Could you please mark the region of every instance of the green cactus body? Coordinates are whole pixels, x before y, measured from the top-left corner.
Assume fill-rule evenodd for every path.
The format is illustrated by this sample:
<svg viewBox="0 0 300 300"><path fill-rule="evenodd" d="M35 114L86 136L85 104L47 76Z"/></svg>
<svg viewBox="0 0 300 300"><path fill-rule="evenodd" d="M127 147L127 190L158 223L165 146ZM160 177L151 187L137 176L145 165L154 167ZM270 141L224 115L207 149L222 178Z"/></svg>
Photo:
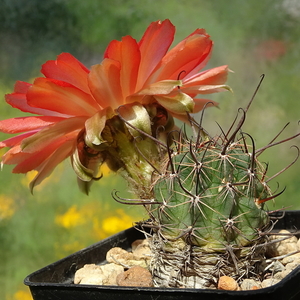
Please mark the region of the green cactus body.
<svg viewBox="0 0 300 300"><path fill-rule="evenodd" d="M220 274L241 274L242 269L249 271L262 253L261 246L258 255L254 250L257 245L262 243L266 240L260 233L268 227L270 221L267 212L263 210L263 202L272 196L269 188L265 182L265 169L248 150L254 148L245 144L244 136L237 142L228 142L219 138L196 142L177 143L181 151L173 152L165 166L164 170L154 182L153 187L155 199L160 205L153 205L150 210L154 231L152 246L155 254L151 267L158 286L207 287L212 283L205 279L207 275L199 265L214 257L211 268L207 269L210 275L215 272L216 277ZM252 258L250 264L245 263L245 257ZM220 267L221 260L225 268ZM174 271L177 275L173 277Z"/></svg>

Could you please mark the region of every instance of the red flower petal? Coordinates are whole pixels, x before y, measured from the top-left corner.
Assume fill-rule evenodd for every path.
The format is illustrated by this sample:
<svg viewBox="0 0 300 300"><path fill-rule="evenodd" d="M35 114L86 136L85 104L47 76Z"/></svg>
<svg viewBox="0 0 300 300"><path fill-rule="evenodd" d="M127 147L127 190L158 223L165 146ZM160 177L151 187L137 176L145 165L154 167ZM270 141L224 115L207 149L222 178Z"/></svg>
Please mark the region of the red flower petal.
<svg viewBox="0 0 300 300"><path fill-rule="evenodd" d="M32 85L32 84L25 82L21 81L17 81L14 87L14 92L17 93L26 94L28 90Z"/></svg>
<svg viewBox="0 0 300 300"><path fill-rule="evenodd" d="M41 72L48 78L56 79L70 84L85 92L85 93L89 93L88 82L87 77L89 70L79 61L75 57L68 53L63 53L58 56L56 60L50 60L45 63L42 67Z"/></svg>
<svg viewBox="0 0 300 300"><path fill-rule="evenodd" d="M73 132L69 134L62 137L60 137L52 142L52 143L47 145L47 146L40 150L32 153L28 153L28 156L23 158L17 165L13 170L14 173L26 173L32 170L36 170L41 165L58 149L68 143L69 153L73 149L74 141L75 141L77 137L77 132ZM69 141L73 141L70 144Z"/></svg>
<svg viewBox="0 0 300 300"><path fill-rule="evenodd" d="M147 29L139 43L140 50L141 54L141 60L140 64L138 80L136 89L138 90L141 89L148 78L160 62L168 50L173 41L175 32L175 26L168 20L164 20L166 21L160 22L161 21L151 23ZM173 79L165 77L164 79Z"/></svg>
<svg viewBox="0 0 300 300"><path fill-rule="evenodd" d="M89 75L89 86L92 94L101 107L104 108L111 106L112 108L116 108L123 104L123 96L121 88L120 77L120 63L116 61L106 58L102 63L92 66L91 71Z"/></svg>
<svg viewBox="0 0 300 300"><path fill-rule="evenodd" d="M194 113L196 113L200 111L205 107L218 106L218 102L213 101L208 99L196 99L198 98L194 99L195 105L194 109Z"/></svg>
<svg viewBox="0 0 300 300"><path fill-rule="evenodd" d="M41 116L43 117L22 117L9 119L0 121L0 131L6 133L17 133L29 131L34 130L48 126L52 124L63 120L63 118L57 117L45 116Z"/></svg>
<svg viewBox="0 0 300 300"><path fill-rule="evenodd" d="M5 164L17 164L23 161L29 157L30 155L31 154L22 152L22 150L19 144L18 144L14 146L2 156L2 163Z"/></svg>
<svg viewBox="0 0 300 300"><path fill-rule="evenodd" d="M23 141L22 140L36 133L36 131L34 131L26 133L16 136L13 137L0 142L0 149L6 147L14 147L16 145L21 145L19 144ZM3 155L2 158L3 160L3 158L7 153Z"/></svg>
<svg viewBox="0 0 300 300"><path fill-rule="evenodd" d="M123 93L124 98L129 95L134 93L135 91L138 72L140 61L140 53L138 45L134 39L129 36L125 36L127 37L123 37L121 42L115 40L110 43L105 53L105 57L115 60L119 62L121 66L120 73L120 82Z"/></svg>
<svg viewBox="0 0 300 300"><path fill-rule="evenodd" d="M226 82L228 74L228 67L229 66L226 65L222 66L210 69L197 74L184 80L183 81L183 86L186 87L198 85L218 85L223 84Z"/></svg>
<svg viewBox="0 0 300 300"><path fill-rule="evenodd" d="M27 112L35 114L46 115L50 116L53 115L60 116L60 114L59 113L43 109L37 108L32 107L28 105L26 95L28 89L33 85L25 82L17 81L15 85L14 93L9 94L5 95L5 99L8 104L9 104L13 107L18 109L24 112Z"/></svg>
<svg viewBox="0 0 300 300"><path fill-rule="evenodd" d="M24 152L34 152L44 148L45 147L50 144L58 138L66 135L74 131L78 132L83 128L87 117L72 117L74 118L69 118L62 121L54 124L50 126L46 127L35 134L23 140L21 147Z"/></svg>
<svg viewBox="0 0 300 300"><path fill-rule="evenodd" d="M37 78L32 86L29 90L27 94L27 98L28 104L37 107L65 114L72 116L77 116L92 115L98 111L99 107L96 102L91 96L76 88L68 84L65 84L62 82L44 78Z"/></svg>
<svg viewBox="0 0 300 300"><path fill-rule="evenodd" d="M70 141L67 141L60 147L46 160L37 168L35 169L39 172L38 173L30 184L30 189L32 193L34 187L39 184L52 173L56 166L64 160L71 155L71 151L73 144L73 140L68 140Z"/></svg>
<svg viewBox="0 0 300 300"><path fill-rule="evenodd" d="M160 64L154 74L152 80L155 78L156 81L167 79L182 79L187 76L189 77L204 67L208 60L212 49L213 44L209 37L203 29L198 29L182 41L176 46L169 51L162 60ZM183 72L181 77L180 74L181 72Z"/></svg>

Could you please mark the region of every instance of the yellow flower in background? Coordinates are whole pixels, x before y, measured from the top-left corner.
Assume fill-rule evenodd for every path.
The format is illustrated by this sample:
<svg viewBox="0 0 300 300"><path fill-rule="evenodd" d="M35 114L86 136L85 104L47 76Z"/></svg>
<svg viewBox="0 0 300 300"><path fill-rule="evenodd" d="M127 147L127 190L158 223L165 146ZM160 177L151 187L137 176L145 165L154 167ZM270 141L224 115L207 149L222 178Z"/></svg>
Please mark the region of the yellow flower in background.
<svg viewBox="0 0 300 300"><path fill-rule="evenodd" d="M32 298L31 294L29 290L20 290L18 291L14 294L12 299L15 300L32 300Z"/></svg>
<svg viewBox="0 0 300 300"><path fill-rule="evenodd" d="M16 207L15 203L13 199L5 195L0 195L0 221L4 219L9 219L14 213L16 209Z"/></svg>
<svg viewBox="0 0 300 300"><path fill-rule="evenodd" d="M102 230L109 235L116 233L120 231L128 228L132 226L135 221L132 217L126 214L123 209L117 209L114 215L104 219L102 223Z"/></svg>
<svg viewBox="0 0 300 300"><path fill-rule="evenodd" d="M114 213L114 214L106 218L101 222L97 217L93 218L93 232L95 237L100 240L112 235L118 232L126 229L132 226L136 220L136 218L125 213L123 209L117 209Z"/></svg>
<svg viewBox="0 0 300 300"><path fill-rule="evenodd" d="M77 205L73 205L63 214L56 216L55 221L55 223L63 227L68 229L82 224L85 222L84 217L80 212L77 207Z"/></svg>
<svg viewBox="0 0 300 300"><path fill-rule="evenodd" d="M55 222L57 225L70 230L70 235L72 235L74 231L78 235L83 234L77 227L84 225L85 231L84 235L87 239L89 237L93 239L95 238L100 240L132 226L137 219L137 215L131 210L132 215L127 214L123 209L117 209L107 206L108 203L102 205L97 201L93 201L82 206L73 205L65 211L65 213L60 214L55 217ZM66 243L66 247L70 246L71 247L78 248L75 244Z"/></svg>

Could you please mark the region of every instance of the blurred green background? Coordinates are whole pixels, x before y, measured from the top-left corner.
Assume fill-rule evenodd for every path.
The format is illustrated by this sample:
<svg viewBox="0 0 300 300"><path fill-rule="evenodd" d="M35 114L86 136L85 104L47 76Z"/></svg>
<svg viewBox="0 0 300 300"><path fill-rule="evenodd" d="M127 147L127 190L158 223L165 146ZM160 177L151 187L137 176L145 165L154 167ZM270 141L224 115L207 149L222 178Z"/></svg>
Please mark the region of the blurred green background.
<svg viewBox="0 0 300 300"><path fill-rule="evenodd" d="M235 93L223 93L210 97L220 103L220 109L209 109L205 114L204 125L213 135L218 133L216 121L225 129L229 127L239 107L245 107L253 94L262 74L267 75L248 114L244 130L254 137L257 149L264 146L290 121L290 124L283 134L282 138L299 133L300 105L300 2L296 0L187 0L183 1L169 0L112 0L108 1L78 0L0 0L0 119L21 116L21 112L15 110L5 103L3 94L12 92L15 80L31 81L39 75L41 64L63 52L70 52L89 67L101 61L103 52L110 41L128 34L139 40L150 22L169 18L177 28L176 43L198 28L205 28L215 42L213 54L207 68L227 64L234 72L230 74L228 83ZM93 186L90 196L82 195L76 187L76 179L67 160L31 195L27 186L33 174L21 175L11 174L10 166L5 166L0 174L0 299L11 300L26 300L32 297L22 282L26 275L54 261L132 225L134 221L146 218L142 209L122 206L111 199L111 190L117 187L125 196L126 185L119 177L104 170L106 177ZM292 209L300 209L299 161L292 168L272 181L273 186L287 187L285 193L276 199L276 204L269 204L270 209L285 207ZM268 150L261 156L262 160L270 163L269 174L274 174L290 163L297 154L291 145L300 145L298 139ZM8 137L0 134L0 141Z"/></svg>

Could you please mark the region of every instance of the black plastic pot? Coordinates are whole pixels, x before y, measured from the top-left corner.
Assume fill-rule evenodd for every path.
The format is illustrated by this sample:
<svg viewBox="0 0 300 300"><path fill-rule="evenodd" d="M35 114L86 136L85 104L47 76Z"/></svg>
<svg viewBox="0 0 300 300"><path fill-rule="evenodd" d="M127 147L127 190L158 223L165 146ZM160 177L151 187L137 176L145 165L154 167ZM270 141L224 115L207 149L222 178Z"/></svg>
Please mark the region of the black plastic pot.
<svg viewBox="0 0 300 300"><path fill-rule="evenodd" d="M101 300L116 300L123 299L138 300L142 299L144 300L199 299L204 300L223 299L221 300L234 299L268 299L272 300L279 299L300 299L300 265L284 279L276 285L262 289L250 291L232 291L189 289L153 288L127 287L88 285L77 285L73 284L74 275L76 270L90 263L100 264L105 262L106 252L113 247L117 246L125 249L129 249L132 242L137 239L144 238L143 234L134 228L130 228L71 255L39 270L31 274L25 278L24 283L29 286L34 300ZM285 217L277 223L275 229L293 229L300 228L300 211L287 211Z"/></svg>

